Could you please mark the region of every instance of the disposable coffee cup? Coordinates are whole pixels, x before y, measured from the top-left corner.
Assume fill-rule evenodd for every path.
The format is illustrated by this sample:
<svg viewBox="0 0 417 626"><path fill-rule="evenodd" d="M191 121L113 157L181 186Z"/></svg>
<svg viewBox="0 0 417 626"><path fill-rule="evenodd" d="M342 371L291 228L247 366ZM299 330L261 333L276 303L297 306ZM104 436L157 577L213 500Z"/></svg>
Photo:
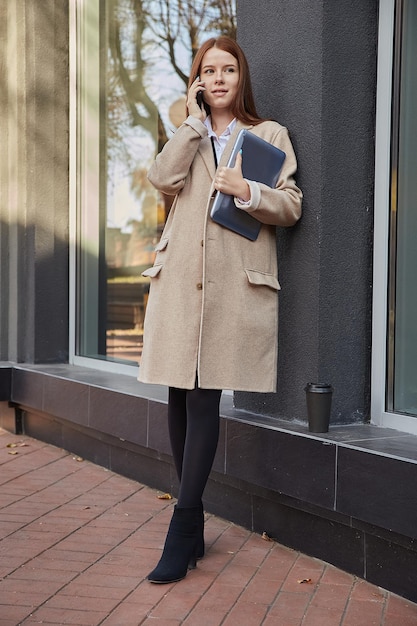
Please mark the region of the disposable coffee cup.
<svg viewBox="0 0 417 626"><path fill-rule="evenodd" d="M331 409L333 389L331 385L327 383L307 383L305 388L306 396L308 423L310 432L319 433L323 433L328 432L329 428Z"/></svg>

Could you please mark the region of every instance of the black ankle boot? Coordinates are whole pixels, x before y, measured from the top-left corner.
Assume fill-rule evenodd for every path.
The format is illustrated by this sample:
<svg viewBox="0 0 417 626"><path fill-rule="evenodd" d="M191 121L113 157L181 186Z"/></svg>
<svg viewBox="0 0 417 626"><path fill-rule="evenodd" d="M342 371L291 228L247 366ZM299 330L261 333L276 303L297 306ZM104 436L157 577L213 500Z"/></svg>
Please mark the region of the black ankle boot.
<svg viewBox="0 0 417 626"><path fill-rule="evenodd" d="M204 512L203 505L202 502L199 509L198 522L199 526L197 542L196 553L196 559L198 560L203 558L205 554L204 530Z"/></svg>
<svg viewBox="0 0 417 626"><path fill-rule="evenodd" d="M196 557L197 545L201 530L201 507L185 508L179 508L175 506L174 511L166 538L162 556L157 566L147 577L150 582L157 583L168 583L175 582L182 579L186 576L188 568L196 568Z"/></svg>

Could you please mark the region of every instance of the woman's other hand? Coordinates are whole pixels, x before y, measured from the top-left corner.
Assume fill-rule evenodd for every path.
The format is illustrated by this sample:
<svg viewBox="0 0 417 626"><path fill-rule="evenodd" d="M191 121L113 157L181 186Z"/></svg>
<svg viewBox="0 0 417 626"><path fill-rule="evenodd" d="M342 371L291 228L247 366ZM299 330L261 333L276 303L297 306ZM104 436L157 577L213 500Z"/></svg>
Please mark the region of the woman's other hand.
<svg viewBox="0 0 417 626"><path fill-rule="evenodd" d="M214 186L216 190L222 193L236 197L245 202L249 201L251 197L250 189L248 184L243 177L242 172L242 155L238 152L234 167L218 167L214 181Z"/></svg>
<svg viewBox="0 0 417 626"><path fill-rule="evenodd" d="M188 92L187 99L187 107L189 115L190 115L204 122L207 116L206 111L202 102L202 98L200 99L201 105L199 105L199 101L198 94L203 92L205 89L205 82L200 80L199 76L192 84Z"/></svg>

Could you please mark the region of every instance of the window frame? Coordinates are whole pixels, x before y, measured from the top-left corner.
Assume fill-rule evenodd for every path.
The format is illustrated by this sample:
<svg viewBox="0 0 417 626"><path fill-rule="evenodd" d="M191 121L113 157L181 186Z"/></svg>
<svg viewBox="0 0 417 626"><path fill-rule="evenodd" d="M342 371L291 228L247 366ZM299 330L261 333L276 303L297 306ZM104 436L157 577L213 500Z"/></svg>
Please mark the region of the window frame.
<svg viewBox="0 0 417 626"><path fill-rule="evenodd" d="M93 85L97 91L96 100L99 104L99 76L99 40L100 36L99 21L99 0L70 0L69 13L69 36L70 128L69 148L70 152L69 183L70 190L69 197L70 231L69 235L70 249L69 327L69 364L92 368L97 370L137 377L139 366L133 362L128 364L97 358L77 355L77 326L80 322L78 310L79 287L78 283L79 237L78 228L81 220L87 217L81 213L88 199L89 206L96 206L93 218L99 227L97 216L100 189L99 182L100 171L99 164L100 141L99 136L99 115L96 120L87 106L87 92L84 87L87 82L89 96ZM97 40L91 40L91 32L97 32ZM97 232L96 242L98 255L99 236ZM87 31L90 35L87 40ZM88 185L85 183L88 176ZM87 162L90 169L85 166Z"/></svg>
<svg viewBox="0 0 417 626"><path fill-rule="evenodd" d="M389 385L392 384L393 366L392 361L388 362L388 343L392 337L392 315L388 313L392 308L392 292L388 292L389 282L389 274L395 260L390 242L390 226L392 226L392 213L395 209L394 200L391 196L395 174L396 161L394 153L396 148L392 130L397 114L395 102L396 94L394 64L398 56L394 47L401 44L400 33L396 32L396 13L400 8L401 0L380 0L378 50L375 162L374 243L373 306L371 400L371 423L379 426L391 428L417 435L417 418L388 410L389 402Z"/></svg>

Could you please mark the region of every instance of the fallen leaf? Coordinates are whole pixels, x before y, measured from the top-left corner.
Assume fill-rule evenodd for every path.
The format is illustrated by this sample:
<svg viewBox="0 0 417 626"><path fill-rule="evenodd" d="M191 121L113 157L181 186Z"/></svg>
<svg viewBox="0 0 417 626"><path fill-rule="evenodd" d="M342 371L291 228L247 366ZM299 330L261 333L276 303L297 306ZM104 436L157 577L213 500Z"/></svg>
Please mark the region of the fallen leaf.
<svg viewBox="0 0 417 626"><path fill-rule="evenodd" d="M310 578L304 578L306 579L301 579L297 581L299 584L310 583L312 582L312 579Z"/></svg>
<svg viewBox="0 0 417 626"><path fill-rule="evenodd" d="M164 493L166 494L161 494L157 496L159 498L157 499L166 500L170 500L172 499L172 495L168 493Z"/></svg>
<svg viewBox="0 0 417 626"><path fill-rule="evenodd" d="M81 457L80 456L76 457L72 457L73 459L74 460L78 462L82 462L85 460Z"/></svg>
<svg viewBox="0 0 417 626"><path fill-rule="evenodd" d="M18 453L18 451L14 450L10 451L9 450L8 454L13 455L17 455Z"/></svg>
<svg viewBox="0 0 417 626"><path fill-rule="evenodd" d="M13 448L17 447L17 444L16 443L10 443L5 446L9 448Z"/></svg>
<svg viewBox="0 0 417 626"><path fill-rule="evenodd" d="M261 536L262 539L266 541L273 541L268 535L265 531L264 531Z"/></svg>

